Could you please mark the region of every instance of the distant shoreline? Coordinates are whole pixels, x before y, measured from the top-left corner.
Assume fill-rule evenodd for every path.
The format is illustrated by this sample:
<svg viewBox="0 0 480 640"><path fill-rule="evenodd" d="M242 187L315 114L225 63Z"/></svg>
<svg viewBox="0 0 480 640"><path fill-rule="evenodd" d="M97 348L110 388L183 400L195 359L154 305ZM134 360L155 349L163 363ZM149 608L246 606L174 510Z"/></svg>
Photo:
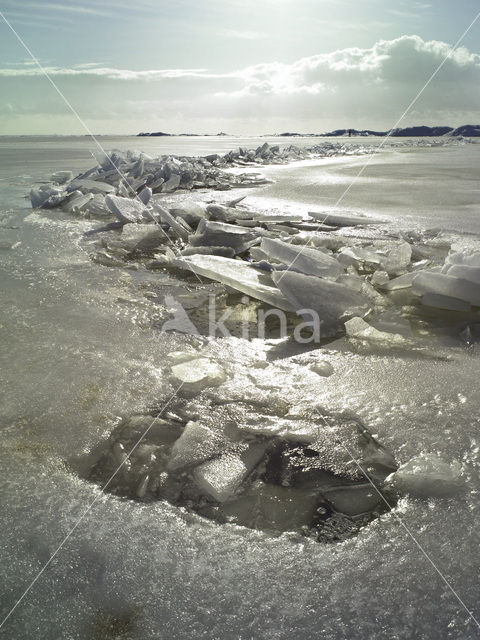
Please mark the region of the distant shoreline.
<svg viewBox="0 0 480 640"><path fill-rule="evenodd" d="M422 125L409 127L392 129L386 131L366 130L358 130L353 128L343 129L339 129L325 133L306 133L290 132L271 134L265 134L256 137L357 137L429 137L452 136L480 137L480 125L470 125L466 124L456 128L448 126L435 126L431 127ZM158 132L142 132L137 134L137 137L226 137L230 135L222 132L215 134L201 134L187 133L173 134L160 131Z"/></svg>
<svg viewBox="0 0 480 640"><path fill-rule="evenodd" d="M367 129L362 130L352 129L339 129L324 133L312 133L290 132L255 134L236 134L220 132L216 134L206 133L169 133L160 131L156 132L126 133L95 133L94 136L98 138L135 137L154 137L177 138L183 137L206 138L240 138L244 139L251 138L283 138L287 139L293 138L362 137L446 137L480 137L480 125L470 125L466 124L455 128L447 126L417 126L393 129L385 131L379 131ZM90 138L90 134L42 133L44 134L19 133L15 134L0 134L0 139L19 138Z"/></svg>

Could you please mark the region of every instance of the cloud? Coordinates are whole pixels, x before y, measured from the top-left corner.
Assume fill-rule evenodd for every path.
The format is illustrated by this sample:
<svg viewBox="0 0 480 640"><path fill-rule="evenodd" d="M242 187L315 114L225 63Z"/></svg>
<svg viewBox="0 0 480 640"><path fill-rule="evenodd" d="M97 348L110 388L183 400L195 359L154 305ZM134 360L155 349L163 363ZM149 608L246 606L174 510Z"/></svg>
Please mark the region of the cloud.
<svg viewBox="0 0 480 640"><path fill-rule="evenodd" d="M436 69L449 56L442 68L420 98L404 124L462 124L463 120L480 119L480 55L461 47L452 53L449 45L440 41L424 41L418 36L412 35L377 42L370 48L349 48L302 58L291 63L269 62L223 72L203 68L134 70L110 68L94 62L68 68L49 66L45 69L55 80L84 117L93 117L112 126L115 118L130 122L131 131L151 127L170 131L190 129L193 122L203 131L202 122L214 122L215 129L254 133L262 130L324 130L331 127L356 126L387 128L393 124ZM23 113L51 114L65 111L66 107L60 103L38 68L27 66L11 66L1 69L3 101L9 105L2 118L20 118Z"/></svg>
<svg viewBox="0 0 480 640"><path fill-rule="evenodd" d="M204 69L169 69L147 70L138 71L136 70L120 69L104 67L98 67L96 63L85 63L69 68L46 66L41 69L38 66L26 68L8 68L0 69L0 77L26 77L43 76L46 72L49 76L78 77L87 76L102 77L112 80L127 81L139 80L144 81L152 81L165 79L186 78L200 78L204 79L213 78L225 78L230 74L219 74L209 73Z"/></svg>
<svg viewBox="0 0 480 640"><path fill-rule="evenodd" d="M49 19L54 19L60 14L66 13L79 14L101 17L108 17L112 15L111 11L101 10L93 6L82 4L53 3L23 2L20 6L7 1L7 9L6 14L7 18L15 16L26 18L33 12L39 12L39 16L45 16ZM22 14L18 11L8 11L8 5L13 6L17 9L22 8Z"/></svg>
<svg viewBox="0 0 480 640"><path fill-rule="evenodd" d="M44 11L55 12L63 12L79 14L85 14L97 16L109 16L111 12L102 11L89 6L79 5L73 5L53 3L43 3L40 5L36 3L31 3L27 2L22 5L27 8L40 9Z"/></svg>

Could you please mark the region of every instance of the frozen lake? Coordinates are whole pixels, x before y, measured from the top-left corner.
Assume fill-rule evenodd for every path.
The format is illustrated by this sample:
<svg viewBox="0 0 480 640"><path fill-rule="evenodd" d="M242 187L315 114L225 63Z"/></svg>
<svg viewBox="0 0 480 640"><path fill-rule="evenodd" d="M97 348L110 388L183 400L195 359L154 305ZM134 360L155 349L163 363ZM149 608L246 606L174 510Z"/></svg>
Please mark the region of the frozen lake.
<svg viewBox="0 0 480 640"><path fill-rule="evenodd" d="M353 352L342 343L323 346L324 357L334 366L335 375L302 384L294 365L280 349L277 361L294 374L291 386L277 390L293 403L312 398L330 408L354 410L402 464L423 451L461 462L469 490L458 498L421 500L404 496L393 512L385 514L344 543L327 546L291 533L277 536L233 525L222 526L164 502L138 503L106 494L74 474L67 462L105 440L121 416L142 412L167 398L169 389L162 373L167 353L197 342L181 334L159 334L158 325L169 315L148 297L162 279L157 273L103 267L92 262L80 238L94 223L59 212L33 212L25 196L34 182L48 180L53 171L70 168L74 173L93 166L92 143L86 138L0 138L0 232L3 242L21 244L0 251L2 278L0 378L1 390L2 530L0 534L3 615L7 613L94 498L99 499L7 623L4 631L7 638L263 639L356 638L475 639L480 631L401 525L398 515L478 619L480 414L478 350L440 331L428 336L428 345L449 360ZM283 211L341 211L379 215L389 220L385 230L443 228L459 246L476 246L480 239L479 184L480 144L441 147L387 147L374 156L347 156L257 169L275 182L243 193L250 204ZM256 147L267 139L197 138L100 138L106 148L139 148L148 153L200 154L224 152L236 146ZM263 343L230 338L206 345L240 374L268 350ZM336 208L336 203L365 162L370 164ZM311 146L317 139L268 141ZM202 195L224 202L232 198L232 192ZM178 282L168 281L161 292L180 286Z"/></svg>

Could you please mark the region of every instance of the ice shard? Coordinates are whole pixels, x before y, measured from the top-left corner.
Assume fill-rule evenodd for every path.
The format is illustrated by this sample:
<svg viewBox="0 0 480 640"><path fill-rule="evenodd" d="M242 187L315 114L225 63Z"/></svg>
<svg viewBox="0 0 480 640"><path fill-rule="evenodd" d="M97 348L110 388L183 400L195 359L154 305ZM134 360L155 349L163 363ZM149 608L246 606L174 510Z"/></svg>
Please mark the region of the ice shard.
<svg viewBox="0 0 480 640"><path fill-rule="evenodd" d="M388 274L395 276L405 273L411 261L412 253L412 248L410 244L406 242L401 242L390 250L384 263L384 267Z"/></svg>
<svg viewBox="0 0 480 640"><path fill-rule="evenodd" d="M167 211L155 203L153 207L155 213L157 214L161 221L169 225L170 229L180 238L185 241L189 240L188 239L188 232L182 224L178 221Z"/></svg>
<svg viewBox="0 0 480 640"><path fill-rule="evenodd" d="M203 491L211 496L218 502L225 502L232 497L235 492L246 478L257 465L265 454L268 447L267 443L249 444L242 452L228 452L220 457L207 462L196 468L194 474L194 478L197 484Z"/></svg>
<svg viewBox="0 0 480 640"><path fill-rule="evenodd" d="M456 277L461 278L480 285L480 267L473 266L467 265L455 264L450 266L447 272L447 275Z"/></svg>
<svg viewBox="0 0 480 640"><path fill-rule="evenodd" d="M423 271L415 275L412 284L412 290L415 295L422 295L428 293L432 293L462 300L476 306L480 306L480 284L472 282L468 280L432 271Z"/></svg>
<svg viewBox="0 0 480 640"><path fill-rule="evenodd" d="M105 182L95 180L87 179L79 179L77 178L70 182L67 187L67 191L71 191L80 190L84 192L109 194L115 192L115 187Z"/></svg>
<svg viewBox="0 0 480 640"><path fill-rule="evenodd" d="M200 464L211 458L215 454L220 454L222 444L225 444L220 436L205 425L200 422L190 421L186 425L180 437L173 445L167 467L168 471L173 471Z"/></svg>
<svg viewBox="0 0 480 640"><path fill-rule="evenodd" d="M256 270L246 262L214 255L192 255L174 260L173 265L190 270L198 274L220 282L252 297L284 310L293 311L293 307L282 293L272 282L271 277Z"/></svg>
<svg viewBox="0 0 480 640"><path fill-rule="evenodd" d="M393 291L401 289L408 288L412 286L412 282L418 272L404 274L392 279L381 284L376 284L379 288L385 291ZM372 282L373 284L373 277Z"/></svg>
<svg viewBox="0 0 480 640"><path fill-rule="evenodd" d="M353 226L373 224L378 224L384 222L382 219L374 218L368 218L364 216L352 215L339 215L327 211L323 212L308 212L309 216L310 216L321 223L327 223L328 225L339 226Z"/></svg>
<svg viewBox="0 0 480 640"><path fill-rule="evenodd" d="M465 483L462 477L461 463L454 461L450 464L434 453L423 453L411 459L387 478L387 485L401 493L407 492L421 498L435 497L442 498L452 497L464 489Z"/></svg>
<svg viewBox="0 0 480 640"><path fill-rule="evenodd" d="M350 316L363 315L369 310L369 303L364 296L345 285L317 277L286 271L277 271L272 274L272 279L297 312L307 309L316 312L321 322L321 336L333 336L343 329L343 324Z"/></svg>
<svg viewBox="0 0 480 640"><path fill-rule="evenodd" d="M362 319L358 317L355 317L346 322L345 325L346 332L348 337L359 340L364 340L375 343L395 347L412 347L412 342L400 334L381 331L370 325Z"/></svg>
<svg viewBox="0 0 480 640"><path fill-rule="evenodd" d="M145 208L143 203L137 200L108 194L105 199L105 203L109 210L123 223L135 223L142 219Z"/></svg>
<svg viewBox="0 0 480 640"><path fill-rule="evenodd" d="M269 238L263 238L261 242L260 249L271 259L286 264L293 271L315 276L335 278L344 273L344 269L333 256L320 249L315 249L310 247L294 245L280 240Z"/></svg>
<svg viewBox="0 0 480 640"><path fill-rule="evenodd" d="M227 246L233 248L237 254L241 253L250 247L259 242L258 234L252 232L250 228L217 222L201 220L197 228L197 232L189 237L190 244L194 246L207 246L211 245L218 246Z"/></svg>

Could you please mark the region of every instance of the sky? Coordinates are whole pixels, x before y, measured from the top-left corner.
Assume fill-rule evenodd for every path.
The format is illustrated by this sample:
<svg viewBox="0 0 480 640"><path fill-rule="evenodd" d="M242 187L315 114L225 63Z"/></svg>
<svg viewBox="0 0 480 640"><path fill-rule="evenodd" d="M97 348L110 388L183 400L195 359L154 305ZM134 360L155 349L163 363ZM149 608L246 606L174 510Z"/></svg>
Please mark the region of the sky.
<svg viewBox="0 0 480 640"><path fill-rule="evenodd" d="M143 131L216 134L220 131L243 135L287 132L319 133L339 128L389 129L395 124L435 70L450 53L449 58L401 122L401 126L480 124L480 17L453 54L451 48L480 11L479 0L243 0L50 0L0 0L0 10L90 130L97 134L133 134ZM0 134L85 134L83 127L0 16Z"/></svg>

